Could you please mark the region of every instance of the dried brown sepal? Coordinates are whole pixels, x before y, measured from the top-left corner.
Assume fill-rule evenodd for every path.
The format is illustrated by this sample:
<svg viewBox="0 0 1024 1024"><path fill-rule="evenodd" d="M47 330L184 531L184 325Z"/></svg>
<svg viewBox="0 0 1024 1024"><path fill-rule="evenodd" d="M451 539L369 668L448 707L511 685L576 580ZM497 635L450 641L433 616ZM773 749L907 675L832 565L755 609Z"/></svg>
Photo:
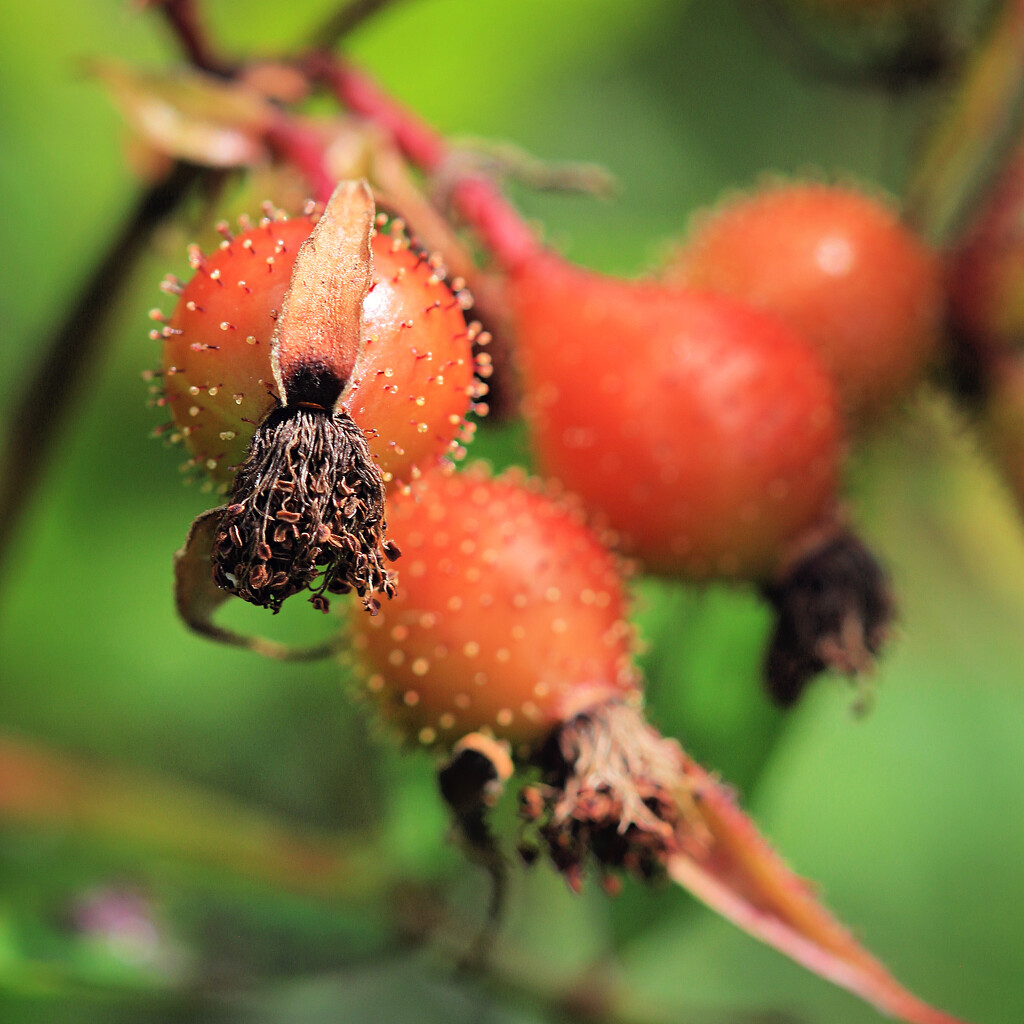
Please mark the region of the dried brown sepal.
<svg viewBox="0 0 1024 1024"><path fill-rule="evenodd" d="M851 531L839 530L791 564L777 580L765 586L764 593L777 612L777 621L765 661L764 676L768 692L776 703L783 707L794 705L811 679L829 669L854 677L868 674L888 637L895 609L885 572L869 549Z"/></svg>
<svg viewBox="0 0 1024 1024"><path fill-rule="evenodd" d="M175 555L174 562L176 607L181 618L189 628L203 636L228 645L240 647L261 655L281 660L316 660L334 656L347 646L347 637L340 633L318 645L294 647L259 637L242 635L214 625L213 615L230 596L214 583L211 571L211 559L214 541L225 509L221 507L204 512L193 522L184 545Z"/></svg>
<svg viewBox="0 0 1024 1024"><path fill-rule="evenodd" d="M541 784L524 790L521 808L523 816L535 825L542 846L573 889L581 888L585 866L592 862L602 876L609 870L623 870L643 880L663 876L669 857L679 853L687 839L699 841L695 828L696 817L688 813L689 802L682 750L675 741L664 738L644 720L641 710L624 702L609 702L574 717L555 733L540 754Z"/></svg>
<svg viewBox="0 0 1024 1024"><path fill-rule="evenodd" d="M383 540L385 483L371 456L364 435L344 409L332 414L319 409L285 408L274 411L255 432L246 460L237 473L231 503L224 509L213 543L213 581L225 591L256 605L278 611L284 599L309 588L313 605L326 613L330 603L325 595L356 591L372 613L378 608L374 593L395 594L394 576L385 563L398 557L397 547Z"/></svg>

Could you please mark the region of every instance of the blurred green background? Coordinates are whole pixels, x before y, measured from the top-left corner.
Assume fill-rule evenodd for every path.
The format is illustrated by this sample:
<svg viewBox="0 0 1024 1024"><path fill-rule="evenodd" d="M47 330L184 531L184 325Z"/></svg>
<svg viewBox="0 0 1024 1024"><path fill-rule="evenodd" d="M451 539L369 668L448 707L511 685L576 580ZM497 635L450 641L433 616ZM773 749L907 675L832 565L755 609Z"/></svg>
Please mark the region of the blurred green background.
<svg viewBox="0 0 1024 1024"><path fill-rule="evenodd" d="M621 1020L872 1022L877 1015L704 911L683 894L629 886L616 902L592 888L576 898L544 867L517 876L491 979L457 980L451 965L482 916L486 885L449 844L427 756L401 753L349 696L339 667L274 665L186 634L172 610L170 557L207 498L179 481L179 454L146 437L157 421L138 373L157 361L146 315L165 270L181 270L188 224L163 231L112 319L110 341L29 513L0 592L0 760L42 750L79 785L78 803L64 792L43 825L0 811L0 1021L551 1021L565 1019L551 993L573 982L614 987ZM934 397L921 399L850 460L850 498L857 520L891 565L902 607L899 639L881 665L875 711L856 721L847 687L826 680L784 721L763 701L756 678L768 615L748 593L644 581L637 586L652 718L738 788L768 835L904 983L938 1006L984 1024L1019 1024L1024 1006L1024 528L968 431ZM574 260L629 273L651 267L696 206L772 172L847 176L898 191L942 92L936 86L895 95L824 82L793 67L738 4L716 0L522 0L514 4L404 0L353 35L350 53L445 132L510 139L543 157L599 161L621 181L614 201L521 194L522 206ZM82 59L99 55L162 65L176 56L157 19L116 0L3 3L0 72L0 408L8 410L40 349L138 190L124 165L120 119L100 87L82 74ZM208 0L216 36L236 53L271 52L297 42L333 5L327 0ZM500 463L524 459L521 432L484 427L478 451ZM281 615L279 635L300 638L316 632L303 607Z"/></svg>

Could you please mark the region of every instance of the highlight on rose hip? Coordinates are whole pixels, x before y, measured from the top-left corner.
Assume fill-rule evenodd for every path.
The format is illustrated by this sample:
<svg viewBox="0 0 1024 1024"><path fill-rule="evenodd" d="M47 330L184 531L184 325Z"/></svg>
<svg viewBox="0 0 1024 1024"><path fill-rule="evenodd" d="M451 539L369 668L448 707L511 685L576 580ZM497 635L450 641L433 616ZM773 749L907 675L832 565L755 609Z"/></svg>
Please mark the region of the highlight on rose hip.
<svg viewBox="0 0 1024 1024"><path fill-rule="evenodd" d="M61 565L117 627L69 629L68 650L97 648L89 701L75 695L89 656L56 671L53 639L10 644L19 687L0 746L0 919L11 936L11 972L0 971L0 1004L52 1016L88 997L121 1016L164 1006L245 1015L259 998L269 1021L362 1015L361 984L400 1018L406 991L425 1020L523 1012L523 1020L867 1020L878 1014L915 1024L997 1021L1018 967L999 908L1024 906L1015 878L1020 728L1024 472L1024 236L1024 3L770 1L757 6L652 3L634 16L609 3L491 11L460 3L449 43L425 0L354 0L325 15L294 9L288 43L268 27L256 46L217 0L147 0L120 11L167 59L90 54L81 77L117 116L138 199L12 390L0 480L0 570L13 581L43 528L49 569ZM108 500L73 478L76 519L34 517L68 461L100 459L89 433L90 387L119 307L132 317L132 338L116 356L145 381L94 415L147 417L151 437L133 481L120 474ZM441 53L467 61L463 38L479 45L467 115L432 95ZM818 978L791 982L784 959L761 962L690 899ZM630 190L679 176L682 198L646 212ZM521 140L497 112L517 88L538 121ZM580 121L537 157L550 93L552 124ZM841 129L844 115L878 145L871 162ZM738 85L747 64L769 76L763 100ZM804 757L803 803L787 806L787 781ZM976 748L1005 772L979 782L970 758ZM504 30L523 52L485 67ZM721 97L695 87L694 68L718 76ZM267 0L247 32L284 15ZM615 106L635 91L636 123ZM176 456L189 488L170 490ZM148 274L163 294L137 300Z"/></svg>

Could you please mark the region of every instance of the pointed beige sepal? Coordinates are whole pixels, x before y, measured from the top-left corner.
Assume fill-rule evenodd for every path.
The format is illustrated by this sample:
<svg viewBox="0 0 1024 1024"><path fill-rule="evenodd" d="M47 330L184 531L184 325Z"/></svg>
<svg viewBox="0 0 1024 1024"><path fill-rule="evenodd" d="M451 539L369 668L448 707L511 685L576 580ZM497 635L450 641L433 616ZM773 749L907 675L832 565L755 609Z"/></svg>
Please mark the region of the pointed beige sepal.
<svg viewBox="0 0 1024 1024"><path fill-rule="evenodd" d="M349 382L362 342L362 309L372 278L371 240L375 215L374 197L366 180L339 182L315 228L298 251L289 288L277 321L271 349L272 367L278 390L286 406L307 400L296 387L313 368L331 374L343 386ZM328 411L333 411L338 395Z"/></svg>

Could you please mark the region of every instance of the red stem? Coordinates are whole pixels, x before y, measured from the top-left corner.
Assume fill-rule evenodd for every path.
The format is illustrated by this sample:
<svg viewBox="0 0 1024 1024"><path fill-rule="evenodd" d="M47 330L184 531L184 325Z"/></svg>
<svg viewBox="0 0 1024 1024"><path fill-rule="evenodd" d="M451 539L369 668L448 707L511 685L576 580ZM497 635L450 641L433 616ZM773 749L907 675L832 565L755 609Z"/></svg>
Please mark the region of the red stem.
<svg viewBox="0 0 1024 1024"><path fill-rule="evenodd" d="M456 180L451 189L451 201L460 214L476 231L484 245L505 272L512 273L521 265L538 257L543 252L543 246L532 228L526 224L517 210L503 195L497 185L486 177L468 176Z"/></svg>
<svg viewBox="0 0 1024 1024"><path fill-rule="evenodd" d="M313 72L327 83L341 102L352 111L365 117L387 132L407 158L425 173L437 173L447 157L447 146L441 135L387 95L366 75L325 55L315 61Z"/></svg>
<svg viewBox="0 0 1024 1024"><path fill-rule="evenodd" d="M523 263L538 256L543 248L535 233L490 179L474 173L459 173L451 160L452 154L442 136L407 109L388 96L362 72L322 56L316 60L312 71L327 83L340 101L351 111L366 118L388 133L407 159L425 173L444 178L452 171L450 190L451 202L463 218L476 230L485 246L506 272L512 272Z"/></svg>
<svg viewBox="0 0 1024 1024"><path fill-rule="evenodd" d="M282 115L268 130L265 137L267 143L281 159L302 173L306 178L316 201L327 204L337 183L336 179L329 171L326 164L326 147L324 141L317 132L294 122Z"/></svg>

